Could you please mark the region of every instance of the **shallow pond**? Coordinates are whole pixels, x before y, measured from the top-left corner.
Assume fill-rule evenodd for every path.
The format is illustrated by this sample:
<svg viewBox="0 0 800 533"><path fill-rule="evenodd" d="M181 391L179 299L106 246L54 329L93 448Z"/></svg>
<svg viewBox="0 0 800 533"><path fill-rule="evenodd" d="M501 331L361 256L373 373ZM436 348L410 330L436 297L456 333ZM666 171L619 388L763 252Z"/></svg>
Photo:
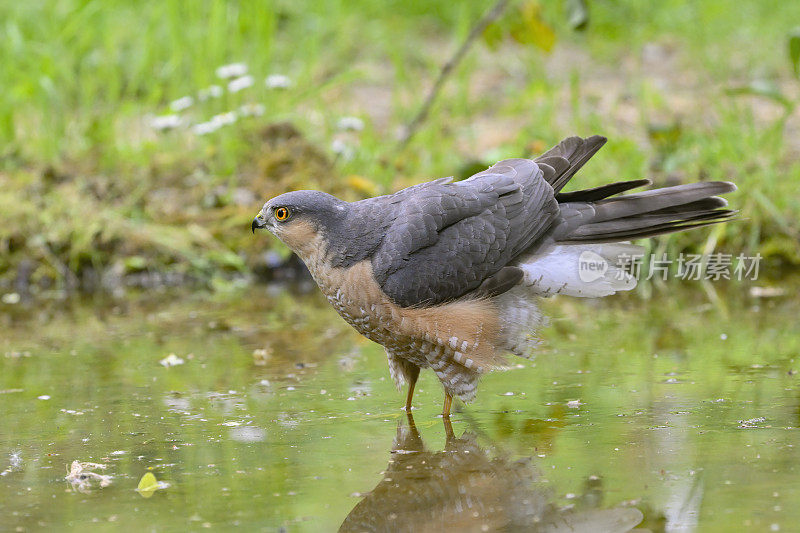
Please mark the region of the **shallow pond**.
<svg viewBox="0 0 800 533"><path fill-rule="evenodd" d="M400 408L405 398L391 383L382 349L351 332L316 292L303 293L260 287L211 295L183 292L79 300L48 300L4 306L0 315L0 529L179 531L209 528L275 531L498 531L623 531L635 525L655 531L728 531L736 529L797 531L800 518L800 340L797 318L800 306L793 296L754 298L743 285L703 287L698 283L596 301L552 300L544 303L552 322L541 334L542 346L535 360L513 360L509 370L484 377L476 403L456 406L451 426L438 417L443 395L432 373L422 374L411 421Z"/></svg>

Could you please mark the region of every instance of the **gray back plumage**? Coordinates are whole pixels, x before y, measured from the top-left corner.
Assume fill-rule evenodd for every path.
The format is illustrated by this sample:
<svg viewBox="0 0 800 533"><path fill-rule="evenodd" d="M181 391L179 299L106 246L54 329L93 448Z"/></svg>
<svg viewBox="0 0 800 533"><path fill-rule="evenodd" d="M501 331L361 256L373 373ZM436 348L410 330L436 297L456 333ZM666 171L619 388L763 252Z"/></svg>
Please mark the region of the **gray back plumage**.
<svg viewBox="0 0 800 533"><path fill-rule="evenodd" d="M440 180L417 186L380 199L380 207L393 213L385 235L371 259L376 279L385 293L401 306L435 305L458 298L479 287L483 281L498 272L548 230L560 214L552 188L544 178L544 173L534 161L523 159L513 159L499 162L489 169L461 182L447 183Z"/></svg>

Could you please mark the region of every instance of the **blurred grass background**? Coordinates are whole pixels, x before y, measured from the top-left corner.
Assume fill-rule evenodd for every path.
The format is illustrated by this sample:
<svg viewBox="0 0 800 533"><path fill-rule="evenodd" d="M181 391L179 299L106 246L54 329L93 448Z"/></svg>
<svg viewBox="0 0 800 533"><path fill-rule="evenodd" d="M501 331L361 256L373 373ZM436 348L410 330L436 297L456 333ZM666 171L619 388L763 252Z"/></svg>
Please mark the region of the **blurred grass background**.
<svg viewBox="0 0 800 533"><path fill-rule="evenodd" d="M290 189L320 188L352 200L446 175L466 176L504 157L534 156L567 135L605 134L611 141L576 180L575 186L587 187L611 180L651 177L657 186L722 178L736 182L740 190L729 198L742 219L718 227L662 238L653 245L659 249L761 253L768 261L763 274L776 276L800 264L800 84L796 69L800 54L800 3L781 1L640 2L633 0L544 1L518 0L477 40L444 87L429 116L409 145L398 147L397 136L419 108L440 69L492 3L409 1L256 2L98 1L3 2L0 6L0 285L20 291L72 286L113 287L133 277L157 273L164 282L194 279L218 287L268 269L287 253L271 239L249 235L250 221L267 198ZM216 69L231 63L246 66L237 91ZM198 125L212 125L214 131L198 134ZM172 104L188 95L192 105Z"/></svg>

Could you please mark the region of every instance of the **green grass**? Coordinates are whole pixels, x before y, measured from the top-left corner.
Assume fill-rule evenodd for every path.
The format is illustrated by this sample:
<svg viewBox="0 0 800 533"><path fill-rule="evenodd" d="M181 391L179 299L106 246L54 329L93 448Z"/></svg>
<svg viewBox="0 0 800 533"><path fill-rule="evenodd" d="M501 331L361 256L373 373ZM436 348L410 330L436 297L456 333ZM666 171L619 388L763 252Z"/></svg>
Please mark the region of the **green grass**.
<svg viewBox="0 0 800 533"><path fill-rule="evenodd" d="M489 164L505 156L531 155L567 135L601 133L612 140L580 177L580 186L648 175L659 184L702 179L731 179L741 187L730 199L743 218L720 231L704 230L668 239L673 250L708 247L711 238L724 251L765 254L773 265L800 265L800 179L798 119L767 98L730 96L725 89L759 79L774 82L793 99L800 91L786 55L787 33L800 22L800 9L791 2L590 2L590 25L584 33L568 30L562 3L542 3L541 17L557 34L552 55L506 38L496 47L479 40L447 83L428 120L405 150L396 150L396 131L414 115L439 69L487 7L483 2L190 2L112 2L66 0L55 2L8 2L0 6L0 73L0 279L10 281L28 268L32 283L63 283L83 278L86 272L177 271L206 280L225 272L248 272L267 243L248 234L249 221L266 198L292 188L321 188L351 199L462 171L472 163ZM214 75L217 66L243 61L256 82L252 87L195 105L180 114L192 124L250 103L263 104L265 112L201 137L187 127L160 133L149 127L150 118L169 113L169 102L223 82ZM361 133L336 131L337 120L350 114L363 118L367 125ZM262 81L269 74L286 74L293 82L288 90L269 90ZM337 157L330 146L336 138L353 147L352 159ZM291 122L297 130L269 126ZM514 6L501 27L517 15Z"/></svg>

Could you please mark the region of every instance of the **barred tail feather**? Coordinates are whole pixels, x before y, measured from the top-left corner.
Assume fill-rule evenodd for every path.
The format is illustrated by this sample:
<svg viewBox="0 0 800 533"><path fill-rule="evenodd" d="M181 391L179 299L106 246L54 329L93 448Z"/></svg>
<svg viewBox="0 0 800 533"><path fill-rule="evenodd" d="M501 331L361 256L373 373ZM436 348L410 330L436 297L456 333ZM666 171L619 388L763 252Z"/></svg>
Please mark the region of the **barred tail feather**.
<svg viewBox="0 0 800 533"><path fill-rule="evenodd" d="M564 221L554 233L555 240L559 243L593 243L616 242L643 238L701 227L726 221L735 216L737 211L726 209L727 201L715 195L733 192L737 188L730 182L703 182L649 190L632 194L607 197L597 200L598 195L616 191L614 185L625 187L631 182L610 185L602 193L595 189L563 194L571 201L558 204Z"/></svg>

